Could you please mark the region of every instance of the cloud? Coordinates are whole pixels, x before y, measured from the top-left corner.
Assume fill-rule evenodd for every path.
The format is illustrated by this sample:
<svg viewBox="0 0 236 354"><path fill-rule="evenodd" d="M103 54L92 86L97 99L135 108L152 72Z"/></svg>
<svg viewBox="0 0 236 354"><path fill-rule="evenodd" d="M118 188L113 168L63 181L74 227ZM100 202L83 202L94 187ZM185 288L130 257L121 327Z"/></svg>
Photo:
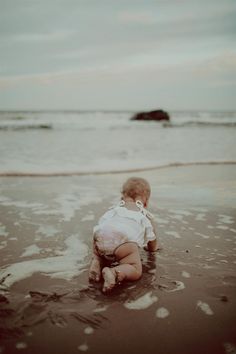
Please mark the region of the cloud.
<svg viewBox="0 0 236 354"><path fill-rule="evenodd" d="M119 22L128 24L132 23L144 25L157 23L158 22L158 18L152 13L144 12L135 12L125 11L118 14L118 20Z"/></svg>
<svg viewBox="0 0 236 354"><path fill-rule="evenodd" d="M59 41L67 39L76 34L76 31L72 30L56 30L58 31L54 31L45 33L31 33L29 32L17 34L13 34L8 37L8 39L15 41L22 42L48 42Z"/></svg>
<svg viewBox="0 0 236 354"><path fill-rule="evenodd" d="M1 66L0 70L1 104L6 105L4 99L20 102L19 97L35 94L35 102L42 97L64 93L80 90L81 101L86 100L85 87L96 96L96 89L100 94L109 87L109 92L116 92L116 98L129 91L131 99L139 101L140 97L134 93L138 88L142 89L143 100L147 99L150 95L154 97L156 91L163 90L163 96L169 88L178 87L179 93L188 83L192 88L197 84L201 89L208 86L209 82L220 83L226 86L235 75L235 51L233 51L236 31L235 20L236 0L213 0L204 0L204 3L193 0L160 0L154 1L132 0L99 0L58 0L56 7L54 2L49 0L35 1L23 0L13 6L7 1L0 14L0 30ZM104 105L110 104L104 99Z"/></svg>
<svg viewBox="0 0 236 354"><path fill-rule="evenodd" d="M128 35L132 28L134 28L141 41L144 38L155 38L163 41L175 39L192 41L197 38L214 37L219 36L235 36L236 32L235 20L236 12L236 3L215 3L213 7L212 1L206 0L204 4L204 8L197 3L191 2L193 1L184 2L174 5L172 0L163 4L158 3L151 8L147 6L148 10L143 9L135 10L130 9L120 12L117 17L118 21L125 26Z"/></svg>
<svg viewBox="0 0 236 354"><path fill-rule="evenodd" d="M230 51L222 53L221 54L208 59L202 62L196 67L195 72L197 75L208 76L212 76L218 74L224 74L230 73L230 75L236 74L236 52Z"/></svg>
<svg viewBox="0 0 236 354"><path fill-rule="evenodd" d="M199 79L209 77L214 77L219 78L219 75L225 79L227 75L231 75L236 74L236 52L232 51L227 51L212 55L187 56L179 52L178 55L173 53L168 57L161 55L158 49L149 49L146 53L138 52L114 59L105 62L89 63L80 67L79 65L71 66L65 69L43 72L35 74L11 75L0 77L0 87L3 88L22 85L29 83L29 82L42 85L52 85L59 80L71 81L88 80L94 81L100 77L118 77L122 74L128 78L134 76L139 77L143 75L161 78L169 82L175 77L186 77L190 74ZM75 52L75 56L80 54Z"/></svg>

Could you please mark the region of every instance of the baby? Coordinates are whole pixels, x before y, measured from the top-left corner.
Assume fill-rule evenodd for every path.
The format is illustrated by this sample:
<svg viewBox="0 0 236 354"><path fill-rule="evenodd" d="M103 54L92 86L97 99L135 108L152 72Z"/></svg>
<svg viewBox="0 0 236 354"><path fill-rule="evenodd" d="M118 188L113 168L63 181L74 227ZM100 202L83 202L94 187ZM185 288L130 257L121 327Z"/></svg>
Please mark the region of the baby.
<svg viewBox="0 0 236 354"><path fill-rule="evenodd" d="M102 291L106 293L113 289L116 285L125 280L134 281L140 278L142 274L142 267L139 249L143 247L147 250L152 252L158 250L156 227L155 227L152 214L146 210L150 196L150 185L145 179L132 177L128 179L124 184L122 188L122 197L120 203L116 206L109 209L100 219L93 231L93 255L89 272L89 280L98 282L103 278L104 282Z"/></svg>

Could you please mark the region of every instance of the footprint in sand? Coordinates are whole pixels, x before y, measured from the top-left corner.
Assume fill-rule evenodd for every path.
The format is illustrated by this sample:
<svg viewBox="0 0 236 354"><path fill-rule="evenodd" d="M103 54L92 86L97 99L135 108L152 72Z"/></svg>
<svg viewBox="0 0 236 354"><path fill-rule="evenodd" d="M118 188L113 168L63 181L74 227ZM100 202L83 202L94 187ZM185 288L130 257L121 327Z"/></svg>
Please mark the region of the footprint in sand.
<svg viewBox="0 0 236 354"><path fill-rule="evenodd" d="M179 281L173 281L172 283L176 285L176 288L175 288L171 290L166 290L169 292L173 292L185 289L185 284L183 282Z"/></svg>
<svg viewBox="0 0 236 354"><path fill-rule="evenodd" d="M158 288L161 290L162 290L166 292L172 292L179 291L185 289L185 285L182 281L176 280L170 281L172 280L168 281L168 284L158 284ZM172 288L174 284L174 288L170 289L171 286Z"/></svg>

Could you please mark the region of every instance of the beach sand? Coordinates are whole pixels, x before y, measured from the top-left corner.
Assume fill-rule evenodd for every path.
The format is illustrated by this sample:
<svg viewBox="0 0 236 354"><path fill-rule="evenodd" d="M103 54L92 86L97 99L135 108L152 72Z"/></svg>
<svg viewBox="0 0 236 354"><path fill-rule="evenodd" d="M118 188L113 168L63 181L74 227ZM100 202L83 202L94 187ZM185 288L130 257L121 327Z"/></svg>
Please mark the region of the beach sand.
<svg viewBox="0 0 236 354"><path fill-rule="evenodd" d="M0 260L1 264L0 279L0 353L68 353L72 354L81 352L109 354L114 353L132 354L145 353L151 354L188 353L236 353L236 230L235 217L236 195L236 165L206 165L202 166L173 167L134 174L147 178L152 186L150 209L157 218L160 243L163 249L156 253L141 252L143 263L143 276L138 282L125 283L108 295L101 294L101 284L93 285L88 283L88 268L91 255L92 229L98 219L107 208L119 200L119 192L121 185L130 174L97 175L62 177L24 177L0 178Z"/></svg>

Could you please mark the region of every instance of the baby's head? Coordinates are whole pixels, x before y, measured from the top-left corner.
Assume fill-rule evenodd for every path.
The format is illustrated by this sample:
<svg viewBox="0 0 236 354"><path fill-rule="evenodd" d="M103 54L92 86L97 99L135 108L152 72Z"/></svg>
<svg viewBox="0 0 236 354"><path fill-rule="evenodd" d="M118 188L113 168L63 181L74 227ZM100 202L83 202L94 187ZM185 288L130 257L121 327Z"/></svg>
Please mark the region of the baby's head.
<svg viewBox="0 0 236 354"><path fill-rule="evenodd" d="M122 191L121 191L123 199L127 199L129 198L134 201L139 200L144 204L144 207L146 207L148 203L150 197L151 191L150 185L149 184L145 179L137 177L131 177L124 183L122 187Z"/></svg>

